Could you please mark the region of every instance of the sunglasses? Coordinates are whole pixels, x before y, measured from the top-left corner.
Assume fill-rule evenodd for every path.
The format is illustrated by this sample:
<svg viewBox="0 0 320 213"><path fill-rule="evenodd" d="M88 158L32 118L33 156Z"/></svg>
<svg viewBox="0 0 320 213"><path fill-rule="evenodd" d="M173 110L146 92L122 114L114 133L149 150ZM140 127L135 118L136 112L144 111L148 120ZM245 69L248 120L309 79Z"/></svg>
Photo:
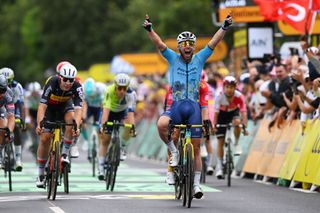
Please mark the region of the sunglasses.
<svg viewBox="0 0 320 213"><path fill-rule="evenodd" d="M71 83L73 83L75 79L73 78L67 78L63 77L61 78L64 83L65 81L65 83L69 81Z"/></svg>
<svg viewBox="0 0 320 213"><path fill-rule="evenodd" d="M179 45L182 47L190 46L194 46L194 42L192 41L182 41L182 43L181 41Z"/></svg>
<svg viewBox="0 0 320 213"><path fill-rule="evenodd" d="M122 90L127 91L128 87L124 86L119 86L118 85L117 90L121 91Z"/></svg>

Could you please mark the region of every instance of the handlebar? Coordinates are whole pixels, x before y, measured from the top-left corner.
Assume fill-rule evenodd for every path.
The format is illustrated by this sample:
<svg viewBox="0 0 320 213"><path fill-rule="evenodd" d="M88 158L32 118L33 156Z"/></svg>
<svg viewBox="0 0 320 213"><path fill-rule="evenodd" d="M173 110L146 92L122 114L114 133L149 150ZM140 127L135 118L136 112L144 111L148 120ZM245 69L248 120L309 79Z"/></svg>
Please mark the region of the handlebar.
<svg viewBox="0 0 320 213"><path fill-rule="evenodd" d="M54 122L50 121L43 121L45 120L41 121L40 126L41 128L45 127L52 128L62 128L66 126L73 126L74 131L77 131L77 125L74 119L73 122L74 123L68 123L61 121Z"/></svg>

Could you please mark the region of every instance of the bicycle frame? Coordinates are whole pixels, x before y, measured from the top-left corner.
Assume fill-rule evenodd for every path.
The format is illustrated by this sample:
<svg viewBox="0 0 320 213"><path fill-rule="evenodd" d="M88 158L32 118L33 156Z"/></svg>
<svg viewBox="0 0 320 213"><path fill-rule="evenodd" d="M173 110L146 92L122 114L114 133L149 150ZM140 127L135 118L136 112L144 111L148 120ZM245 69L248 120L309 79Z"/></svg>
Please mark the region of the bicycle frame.
<svg viewBox="0 0 320 213"><path fill-rule="evenodd" d="M227 150L224 151L224 159L226 162L224 168L224 173L227 174L227 184L229 188L231 185L231 175L232 171L234 168L233 159L232 150L231 146L233 146L232 141L232 133L231 129L237 127L242 128L244 132L245 128L245 126L241 124L239 125L234 125L231 123L227 124L217 124L216 127L226 128L225 142L224 143L225 147L227 147Z"/></svg>
<svg viewBox="0 0 320 213"><path fill-rule="evenodd" d="M108 158L106 164L105 180L106 182L106 190L110 190L113 191L115 183L117 171L118 167L120 163L120 149L122 145L119 136L119 128L122 127L128 128L132 128L134 126L131 124L122 124L118 122L120 121L115 121L113 122L106 122L106 125L104 126L104 130L106 130L106 126L112 126L113 128L111 138L111 142L108 148Z"/></svg>
<svg viewBox="0 0 320 213"><path fill-rule="evenodd" d="M194 149L191 138L191 128L202 128L202 125L192 125L188 124L186 125L182 124L178 125L173 125L169 124L169 139L171 136L172 128L176 128L180 130L179 138L178 147L180 154L180 160L178 165L175 169L176 182L175 187L176 195L176 199L180 199L181 195L183 196L182 202L183 206L191 207L191 202L193 198L193 191L194 169Z"/></svg>
<svg viewBox="0 0 320 213"><path fill-rule="evenodd" d="M60 148L62 140L62 134L63 134L62 130L64 126L74 126L74 129L76 129L76 125L74 121L72 124L68 124L63 122L54 122L46 121L46 122L49 126L53 126L54 130L53 133L53 137L51 141L50 147L50 151L48 161L48 168L46 182L47 191L48 193L47 197L49 200L51 196L53 201L56 198L57 186L60 185L59 181L59 177L61 181L61 172L62 170L60 154ZM66 168L64 171L64 179L65 193L69 193L68 173L69 169L70 168Z"/></svg>

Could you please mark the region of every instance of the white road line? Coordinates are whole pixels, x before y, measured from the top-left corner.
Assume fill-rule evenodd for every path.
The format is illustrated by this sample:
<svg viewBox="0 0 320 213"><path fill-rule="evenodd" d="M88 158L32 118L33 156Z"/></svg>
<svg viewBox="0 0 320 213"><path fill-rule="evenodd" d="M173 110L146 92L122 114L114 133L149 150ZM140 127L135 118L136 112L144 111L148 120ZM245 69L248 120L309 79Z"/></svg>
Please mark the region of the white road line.
<svg viewBox="0 0 320 213"><path fill-rule="evenodd" d="M58 213L65 213L65 211L63 211L60 207L54 206L56 207L49 207L53 212Z"/></svg>

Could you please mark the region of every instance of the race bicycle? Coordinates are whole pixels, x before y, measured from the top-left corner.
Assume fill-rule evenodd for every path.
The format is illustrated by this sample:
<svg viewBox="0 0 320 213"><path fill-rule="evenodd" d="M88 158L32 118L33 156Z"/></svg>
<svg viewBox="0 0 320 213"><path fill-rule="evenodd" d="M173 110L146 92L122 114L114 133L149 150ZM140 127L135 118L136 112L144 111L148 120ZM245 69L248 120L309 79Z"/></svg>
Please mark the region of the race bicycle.
<svg viewBox="0 0 320 213"><path fill-rule="evenodd" d="M61 149L63 142L62 137L65 126L73 126L75 131L77 127L75 122L71 123L67 123L59 121L57 122L45 121L41 123L41 127L45 127L47 128L54 129L53 135L53 139L51 141L49 156L46 166L46 173L45 182L46 180L45 186L47 189L47 199L55 200L57 191L57 186L60 185L61 179L62 178L61 174L63 174L64 187L64 191L69 194L69 181L68 174L70 171L69 165L62 165L61 160Z"/></svg>
<svg viewBox="0 0 320 213"><path fill-rule="evenodd" d="M177 147L180 154L179 157L179 161L178 165L174 168L175 182L175 198L179 200L182 196L182 202L183 206L191 207L191 203L193 198L193 194L194 172L194 148L191 142L191 128L201 128L205 126L199 125L183 124L175 125L170 122L169 125L168 138L170 142L171 138L174 128L179 129L179 137ZM208 134L205 136L208 137Z"/></svg>
<svg viewBox="0 0 320 213"><path fill-rule="evenodd" d="M110 190L113 191L114 189L118 167L120 163L120 153L122 146L122 144L119 135L120 127L130 128L132 132L136 132L134 130L134 125L130 124L127 124L119 123L119 121L115 121L113 122L107 122L104 126L104 131L106 131L106 126L112 126L112 129L111 142L109 146L107 158L105 164L105 174L106 190Z"/></svg>
<svg viewBox="0 0 320 213"><path fill-rule="evenodd" d="M245 131L245 125L241 124L237 125L234 125L231 123L227 124L216 124L216 128L226 128L227 130L225 136L225 141L224 146L225 146L227 150L225 152L224 150L223 165L223 171L224 175L227 175L227 184L229 188L231 185L231 175L234 168L233 155L233 151L234 147L233 146L234 144L232 140L232 128L242 128L243 132Z"/></svg>
<svg viewBox="0 0 320 213"><path fill-rule="evenodd" d="M15 156L13 148L13 141L12 137L10 140L10 130L7 128L0 128L0 131L4 133L4 145L3 152L2 157L3 155L2 162L1 162L4 172L4 176L6 177L8 176L9 191L12 191L12 171L15 171L14 167L15 163Z"/></svg>

